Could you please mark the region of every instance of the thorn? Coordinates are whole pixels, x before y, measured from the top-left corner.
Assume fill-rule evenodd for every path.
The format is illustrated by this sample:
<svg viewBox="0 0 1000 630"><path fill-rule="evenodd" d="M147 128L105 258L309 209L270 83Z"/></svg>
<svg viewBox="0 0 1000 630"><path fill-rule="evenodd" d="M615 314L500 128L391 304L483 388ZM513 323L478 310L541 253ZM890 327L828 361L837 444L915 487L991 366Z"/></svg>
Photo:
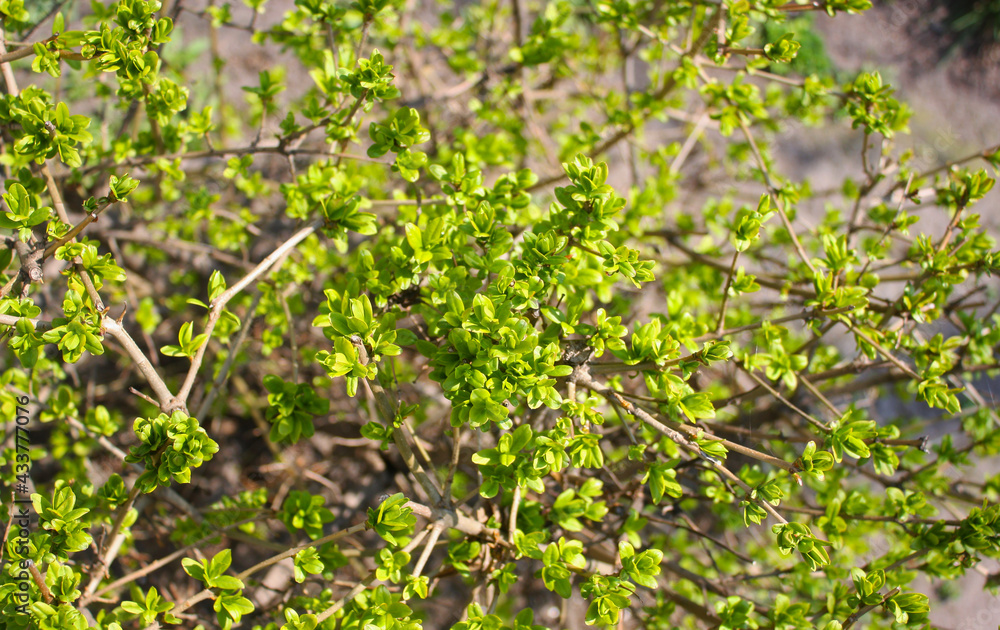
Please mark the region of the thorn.
<svg viewBox="0 0 1000 630"><path fill-rule="evenodd" d="M123 310L119 317L115 320L118 325L121 325L127 311L127 301L123 301Z"/></svg>

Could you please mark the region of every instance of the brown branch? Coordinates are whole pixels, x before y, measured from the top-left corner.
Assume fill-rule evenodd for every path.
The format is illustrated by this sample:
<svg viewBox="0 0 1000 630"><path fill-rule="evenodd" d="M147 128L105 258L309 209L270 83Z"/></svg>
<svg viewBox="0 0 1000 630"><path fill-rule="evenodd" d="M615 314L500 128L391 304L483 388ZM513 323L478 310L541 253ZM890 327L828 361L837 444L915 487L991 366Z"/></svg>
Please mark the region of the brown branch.
<svg viewBox="0 0 1000 630"><path fill-rule="evenodd" d="M18 255L20 262L22 279L25 285L43 281L43 272L39 261L43 258L39 252L26 243L15 237L8 240L8 247L12 247Z"/></svg>
<svg viewBox="0 0 1000 630"><path fill-rule="evenodd" d="M784 205L773 182L768 168L761 152L747 124L740 118L740 127L751 148L757 162L760 171L764 178L766 186L773 197L775 206L784 225L800 258L813 275L817 274L809 256L805 251L797 235L785 210Z"/></svg>
<svg viewBox="0 0 1000 630"><path fill-rule="evenodd" d="M1000 143L977 152L958 159L948 161L941 165L916 175L917 180L925 179L929 177L948 170L954 167L973 160L980 159L987 160L995 154L1000 151ZM887 197L900 188L904 182L898 182L886 192L885 197Z"/></svg>
<svg viewBox="0 0 1000 630"><path fill-rule="evenodd" d="M484 537L503 545L506 544L499 530L487 527L479 521L452 509L430 507L409 500L404 506L411 508L413 513L423 517L431 522L441 523L444 527L456 530L473 537Z"/></svg>
<svg viewBox="0 0 1000 630"><path fill-rule="evenodd" d="M72 241L90 224L97 221L100 215L112 205L116 201L109 201L89 213L65 235L56 241L48 245L45 249L42 255L43 259L48 258L55 254L59 248Z"/></svg>
<svg viewBox="0 0 1000 630"><path fill-rule="evenodd" d="M175 408L175 399L168 387L145 355L122 325L112 317L104 316L101 325L102 330L113 337L120 343L154 391L161 410L168 413L170 408Z"/></svg>
<svg viewBox="0 0 1000 630"><path fill-rule="evenodd" d="M700 428L671 421L664 421L664 423L674 429L687 435L690 439L695 440L702 438L718 442L730 450L771 465L791 473L799 472L798 468L793 464L781 459L717 436Z"/></svg>
<svg viewBox="0 0 1000 630"><path fill-rule="evenodd" d="M829 433L830 429L827 425L799 407L783 396L780 392L770 385L763 379L756 375L750 367L739 361L738 365L747 375L787 407L825 433Z"/></svg>
<svg viewBox="0 0 1000 630"><path fill-rule="evenodd" d="M726 275L726 281L723 288L722 295L722 301L717 320L715 334L720 335L724 329L726 315L729 299L729 292L732 284L741 251L737 250L733 255L731 263Z"/></svg>
<svg viewBox="0 0 1000 630"><path fill-rule="evenodd" d="M137 156L113 163L109 162L96 164L79 170L80 174L87 174L117 166L131 167L148 165L161 159L170 160L187 160L260 154L271 154L280 156L315 155L343 158L379 164L392 165L389 161L369 157L365 155L338 152L330 153L326 148L291 148L279 143L275 145L233 147L184 152L162 155Z"/></svg>
<svg viewBox="0 0 1000 630"><path fill-rule="evenodd" d="M315 540L291 548L283 552L262 561L235 576L238 580L243 581L262 570L281 561L295 556L299 551L312 547L317 547L363 531L367 528L367 521ZM178 615L198 603L213 596L214 592L210 589L204 589L180 603L170 611L173 615ZM160 627L157 621L147 626L144 630L153 630Z"/></svg>
<svg viewBox="0 0 1000 630"><path fill-rule="evenodd" d="M226 305L247 286L282 260L301 242L316 231L323 225L323 220L317 220L299 230L284 242L234 285L230 287L211 302L209 317L204 331L205 341L197 350L182 386L177 397L176 408L186 409L186 403L201 365L215 326L221 317Z"/></svg>
<svg viewBox="0 0 1000 630"><path fill-rule="evenodd" d="M12 51L0 54L0 64L4 64L34 55L34 45L38 43L45 45L57 39L60 35L56 34L34 43L27 43L22 47ZM60 56L71 56L70 51L59 51ZM65 55L62 53L68 53Z"/></svg>
<svg viewBox="0 0 1000 630"><path fill-rule="evenodd" d="M767 323L772 324L777 324L806 319L813 319L854 311L855 309L854 305L826 310L815 308L805 310L795 315L791 315L778 318L764 320L751 324L704 335L698 337L693 340L696 342L702 342L721 338L740 333L758 329L762 327Z"/></svg>
<svg viewBox="0 0 1000 630"><path fill-rule="evenodd" d="M897 587L886 594L879 603L865 606L861 608L846 619L843 625L843 630L847 630L853 626L859 619L872 610L884 604L888 600L899 592L901 588Z"/></svg>
<svg viewBox="0 0 1000 630"><path fill-rule="evenodd" d="M414 454L401 427L396 426L397 411L394 403L391 401L376 377L371 384L367 378L361 379L366 389L374 403L377 414L386 427L392 427L393 441L400 453L407 467L412 473L429 498L432 505L436 507L442 505L442 494L435 481L427 473ZM361 363L367 365L369 361L368 353L360 337L355 336L351 341L357 349Z"/></svg>
<svg viewBox="0 0 1000 630"><path fill-rule="evenodd" d="M614 404L618 404L641 421L664 434L678 445L704 461L719 473L741 488L749 498L753 489L736 475L714 458L703 453L700 447L686 436L661 422L639 407L631 404L611 389L594 381L588 371L586 365L578 365L568 378L574 379L577 384L603 396ZM758 498L753 500L780 523L787 524L786 520L766 501Z"/></svg>
<svg viewBox="0 0 1000 630"><path fill-rule="evenodd" d="M91 595L83 597L79 600L78 607L83 607L103 595L148 575L180 558L193 549L199 548L209 543L223 534L246 524L255 522L269 517L271 512L263 513L234 523L197 541L179 549L140 568L104 586Z"/></svg>
<svg viewBox="0 0 1000 630"><path fill-rule="evenodd" d="M698 38L686 52L681 56L681 64L685 58L693 58L701 51L718 27L726 7L723 5L718 8L708 20ZM632 134L637 128L636 124L631 122L602 142L590 152L594 155L601 155ZM669 73L663 85L653 93L650 102L662 103L678 84L674 73ZM549 186L566 178L567 174L563 172L541 179L525 190L531 192ZM644 122L652 112L646 111L640 118Z"/></svg>
<svg viewBox="0 0 1000 630"><path fill-rule="evenodd" d="M141 492L141 488L137 482L138 477L133 483L126 501L117 508L112 525L112 529L106 539L110 541L106 548L98 556L97 566L93 570L88 584L84 591L85 597L93 595L105 575L107 569L117 555L126 535L121 532L124 522L134 503Z"/></svg>
<svg viewBox="0 0 1000 630"><path fill-rule="evenodd" d="M874 340L868 335L858 329L856 325L852 323L847 323L848 328L864 341L870 345L885 358L913 379L920 380L920 375L896 357L886 348Z"/></svg>

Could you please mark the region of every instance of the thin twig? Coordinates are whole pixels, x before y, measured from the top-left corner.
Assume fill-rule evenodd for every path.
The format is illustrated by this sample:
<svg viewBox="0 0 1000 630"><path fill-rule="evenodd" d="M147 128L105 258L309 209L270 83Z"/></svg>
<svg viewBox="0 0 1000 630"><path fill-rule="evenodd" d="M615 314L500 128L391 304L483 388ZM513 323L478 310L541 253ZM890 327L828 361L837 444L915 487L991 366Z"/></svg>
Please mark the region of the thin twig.
<svg viewBox="0 0 1000 630"><path fill-rule="evenodd" d="M393 440L405 463L427 495L433 506L439 506L442 501L442 495L434 480L427 473L414 454L401 428L396 426L397 409L386 393L376 377L371 383L367 378L362 378L365 387L374 403L379 417L387 427L392 427ZM360 337L355 337L352 341L357 349L361 363L367 365L369 361L368 353Z"/></svg>
<svg viewBox="0 0 1000 630"><path fill-rule="evenodd" d="M698 38L682 56L681 64L685 58L693 58L704 48L711 36L719 26L725 6L720 6L712 15L704 26ZM637 127L637 123L631 122L600 143L590 152L594 155L603 154L633 133ZM662 103L667 97L678 85L677 74L672 72L667 74L663 85L654 92L649 102ZM565 171L542 179L526 189L529 192L547 187L568 177ZM649 117L650 112L646 111L638 118L643 122Z"/></svg>
<svg viewBox="0 0 1000 630"><path fill-rule="evenodd" d="M143 352L119 322L107 315L103 318L101 326L105 333L109 334L119 342L145 378L155 393L160 409L166 412L174 403L175 399L169 389Z"/></svg>
<svg viewBox="0 0 1000 630"><path fill-rule="evenodd" d="M99 556L98 565L92 573L90 581L84 591L84 596L90 596L94 594L105 575L107 569L118 553L125 537L125 532L121 531L126 517L141 492L141 486L135 480L125 502L117 508L110 533L106 539L110 541L103 554Z"/></svg>
<svg viewBox="0 0 1000 630"><path fill-rule="evenodd" d="M750 367L739 361L738 365L747 375L790 409L827 434L830 430L827 425L800 408L790 401L763 379L756 375Z"/></svg>
<svg viewBox="0 0 1000 630"><path fill-rule="evenodd" d="M842 626L843 630L847 630L853 626L859 619L872 610L882 605L900 591L900 587L896 587L887 593L879 603L864 606L847 618Z"/></svg>
<svg viewBox="0 0 1000 630"><path fill-rule="evenodd" d="M521 486L516 484L513 491L508 528L508 541L513 545L517 527L517 518L521 496Z"/></svg>
<svg viewBox="0 0 1000 630"><path fill-rule="evenodd" d="M694 339L695 342L701 342L718 339L740 333L758 329L762 327L767 323L771 325L806 319L814 319L849 312L855 310L855 306L848 306L825 310L816 308L805 310L797 314L771 319L763 320L750 324L700 336Z"/></svg>
<svg viewBox="0 0 1000 630"><path fill-rule="evenodd" d="M816 270L800 241L785 210L784 205L773 182L762 154L747 124L740 118L740 127L751 148L766 184L774 200L774 204L800 258L813 275L817 274Z"/></svg>
<svg viewBox="0 0 1000 630"><path fill-rule="evenodd" d="M599 384L590 377L585 365L575 367L573 376L577 381L578 385L585 387L609 399L616 398L617 402L640 420L663 434L680 446L706 462L715 470L745 491L749 499L753 489L714 458L703 453L700 447L686 436L664 424L639 407L631 404L608 387ZM752 500L780 523L787 524L787 520L782 517L768 501L758 498Z"/></svg>
<svg viewBox="0 0 1000 630"><path fill-rule="evenodd" d="M429 558L432 551L444 529L442 522L438 521L432 527L423 551L413 569L412 576L416 578L420 576Z"/></svg>
<svg viewBox="0 0 1000 630"><path fill-rule="evenodd" d="M204 332L206 340L196 352L183 384L178 394L177 399L179 406L185 406L201 365L215 326L220 318L225 307L230 301L247 286L282 260L297 245L319 229L323 224L323 220L316 220L294 234L273 251L250 272L212 301L208 320Z"/></svg>
<svg viewBox="0 0 1000 630"><path fill-rule="evenodd" d="M740 256L740 250L734 252L730 266L726 278L722 293L722 300L716 326L715 334L719 336L724 329L726 313L729 300L729 293L736 270L736 266Z"/></svg>
<svg viewBox="0 0 1000 630"><path fill-rule="evenodd" d="M270 557L256 564L235 576L239 581L244 581L256 573L281 561L294 556L301 550L313 547L317 547L363 531L367 528L367 521L315 540L291 548L276 555ZM205 589L180 603L170 611L173 615L178 615L198 603L213 596L215 592L210 589ZM146 626L145 630L153 630L159 627L158 622Z"/></svg>
<svg viewBox="0 0 1000 630"><path fill-rule="evenodd" d="M85 606L103 595L152 573L164 566L182 557L191 550L204 546L229 531L246 524L262 520L270 517L270 511L234 523L197 541L175 551L144 566L140 569L129 573L97 590L94 594L80 599L79 606Z"/></svg>

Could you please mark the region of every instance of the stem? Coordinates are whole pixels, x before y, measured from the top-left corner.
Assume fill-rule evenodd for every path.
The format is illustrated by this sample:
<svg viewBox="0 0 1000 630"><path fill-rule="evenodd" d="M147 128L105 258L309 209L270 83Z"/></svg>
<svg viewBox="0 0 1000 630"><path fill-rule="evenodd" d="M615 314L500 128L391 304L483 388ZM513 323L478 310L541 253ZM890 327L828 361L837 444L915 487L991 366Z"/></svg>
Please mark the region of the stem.
<svg viewBox="0 0 1000 630"><path fill-rule="evenodd" d="M99 597L120 587L133 582L184 556L190 550L201 547L217 538L222 534L243 525L267 518L267 516L258 515L234 523L215 533L209 535L195 542L180 549L120 578L98 590L94 594L81 598L79 606L85 606Z"/></svg>
<svg viewBox="0 0 1000 630"><path fill-rule="evenodd" d="M698 445L679 432L664 424L639 407L631 404L608 387L599 384L590 377L585 365L576 367L570 378L575 378L578 384L603 396L610 401L614 401L640 420L662 433L680 446L706 462L714 469L745 491L749 498L752 488L715 459L704 454ZM761 499L752 499L780 523L787 524L787 520L782 517L768 502Z"/></svg>
<svg viewBox="0 0 1000 630"><path fill-rule="evenodd" d="M709 541L737 557L742 561L751 565L755 563L752 558L729 545L723 541L708 534L700 529L692 522L690 518L683 514L681 516L685 522L684 524L675 521L667 520L651 514L647 514L643 516L653 522L658 522L669 525L678 529L683 529Z"/></svg>
<svg viewBox="0 0 1000 630"><path fill-rule="evenodd" d="M791 295L812 299L816 298L816 292L796 286L787 286L787 280L774 278L766 275L755 273L756 283L778 291L786 291ZM668 242L683 253L693 261L719 270L724 272L728 271L728 267L723 263L695 251L686 245L676 236L669 234L666 238ZM870 304L869 310L878 310Z"/></svg>
<svg viewBox="0 0 1000 630"><path fill-rule="evenodd" d="M843 415L840 411L822 392L806 379L799 376L798 379L800 383L834 414L835 417L839 419Z"/></svg>
<svg viewBox="0 0 1000 630"><path fill-rule="evenodd" d="M749 144L764 178L766 185L774 199L775 206L800 258L814 276L817 272L808 255L805 251L784 209L784 205L772 180L768 169L757 144L746 123L740 118L740 127Z"/></svg>
<svg viewBox="0 0 1000 630"><path fill-rule="evenodd" d="M1000 151L1000 144L997 144L978 152L968 155L964 157L946 162L939 166L916 175L918 181L932 176L967 162L977 159L987 159ZM898 181L894 186L887 191L886 196L890 195L901 187L902 183Z"/></svg>
<svg viewBox="0 0 1000 630"><path fill-rule="evenodd" d="M698 118L692 131L688 136L676 157L671 164L670 169L671 174L679 172L684 163L692 151L698 139L702 134L706 126L710 120L710 112L707 108Z"/></svg>
<svg viewBox="0 0 1000 630"><path fill-rule="evenodd" d="M40 43L45 45L57 39L59 35L53 35L46 39L38 42L26 44L22 47L16 50L0 54L0 63L7 63L34 55L34 48L35 43ZM64 56L63 53L69 53L69 51L60 51L60 56Z"/></svg>
<svg viewBox="0 0 1000 630"><path fill-rule="evenodd" d="M722 330L711 334L703 335L694 339L695 342L702 342L721 338L744 332L761 328L767 322L771 324L777 324L806 319L811 319L849 312L855 310L855 306L848 306L826 310L816 308L804 310L798 314L772 319L764 320L751 324L734 328Z"/></svg>
<svg viewBox="0 0 1000 630"><path fill-rule="evenodd" d="M723 47L718 50L722 54L737 54L747 56L760 56L765 54L764 49L760 48L746 49L748 48L741 48Z"/></svg>
<svg viewBox="0 0 1000 630"><path fill-rule="evenodd" d="M412 574L415 578L420 576L429 558L431 553L439 538L444 528L439 520L431 529L430 534L422 552L415 566Z"/></svg>
<svg viewBox="0 0 1000 630"><path fill-rule="evenodd" d="M729 291L731 287L740 253L738 249L733 256L731 264L727 274L727 278L722 293L722 301L716 327L716 335L720 335L724 329L725 319L729 298Z"/></svg>
<svg viewBox="0 0 1000 630"><path fill-rule="evenodd" d="M317 624L321 624L327 619L343 607L346 603L351 601L371 584L375 579L375 573L373 571L342 598L329 608L316 616Z"/></svg>
<svg viewBox="0 0 1000 630"><path fill-rule="evenodd" d="M343 124L346 126L353 124L353 120L356 113L360 109L368 95L368 90L366 89L355 102L352 108L346 116ZM340 165L342 161L342 157L350 138L346 138L340 141L339 154L335 163L336 167ZM365 25L365 33L367 30L367 22Z"/></svg>
<svg viewBox="0 0 1000 630"><path fill-rule="evenodd" d="M197 351L188 372L177 398L177 408L184 408L201 365L215 326L220 318L227 303L252 282L285 257L296 246L312 234L323 224L323 220L317 220L301 229L277 248L239 281L212 301L209 317L205 329L206 340Z"/></svg>
<svg viewBox="0 0 1000 630"><path fill-rule="evenodd" d="M452 492L455 475L460 460L461 448L461 441L462 437L460 427L454 427L452 431L452 455L448 473L446 477L442 498L446 505L452 505Z"/></svg>
<svg viewBox="0 0 1000 630"><path fill-rule="evenodd" d="M517 529L517 517L519 508L519 504L521 500L521 489L520 485L515 485L513 492L511 509L510 513L508 529L508 541L512 544L514 544L514 540Z"/></svg>
<svg viewBox="0 0 1000 630"><path fill-rule="evenodd" d="M853 626L859 619L872 610L882 605L900 591L900 587L896 587L886 594L879 603L865 606L861 608L845 620L843 626L843 630L847 630Z"/></svg>
<svg viewBox="0 0 1000 630"><path fill-rule="evenodd" d="M88 174L107 169L113 166L133 167L147 165L161 159L172 160L194 160L199 159L260 154L272 154L281 156L316 155L351 159L366 162L391 165L391 162L362 155L345 153L329 153L326 149L300 148L287 147L288 141L284 144L261 146L251 146L224 148L185 152L180 152L163 156L157 155L132 157L115 164L107 163L100 163L77 170L82 174Z"/></svg>
<svg viewBox="0 0 1000 630"><path fill-rule="evenodd" d="M17 96L19 91L15 76L8 60L2 58L8 54L5 43L6 33L1 23L0 25L0 72L3 76L6 84L8 93L12 96Z"/></svg>
<svg viewBox="0 0 1000 630"><path fill-rule="evenodd" d="M212 388L205 396L199 407L195 417L202 418L215 400L221 388L228 378L230 370L250 330L253 316L264 294L258 293L250 307L247 314L248 321L231 345L228 355L213 384Z"/></svg>
<svg viewBox="0 0 1000 630"><path fill-rule="evenodd" d="M49 258L62 246L72 241L78 235L89 225L98 220L98 217L115 202L110 201L90 213L81 221L77 224L63 237L47 246L42 255L43 258ZM50 186L49 191L54 190ZM62 205L61 201L58 205ZM54 186L54 181L51 185Z"/></svg>
<svg viewBox="0 0 1000 630"><path fill-rule="evenodd" d="M920 375L896 357L883 346L861 331L852 323L847 323L848 328L863 340L874 348L888 360L901 370L912 378L917 380L921 379Z"/></svg>
<svg viewBox="0 0 1000 630"><path fill-rule="evenodd" d="M365 522L289 549L265 560L236 575L237 580L244 581L254 574L287 558L293 557L300 551L307 548L320 546L363 531L367 529L367 522ZM214 592L210 589L205 589L180 603L169 612L178 615L198 603L213 596ZM147 626L144 630L153 630L159 627L159 623L155 622ZM374 577L373 573L367 581L357 586L364 588Z"/></svg>
<svg viewBox="0 0 1000 630"><path fill-rule="evenodd" d="M434 506L442 504L442 495L435 482L427 473L414 454L401 427L395 426L397 410L376 377L370 384L367 378L361 379L374 403L378 415L386 427L392 427L394 442L408 468L414 475ZM368 353L360 337L355 336L352 340L358 352L360 361L364 366L369 363Z"/></svg>
<svg viewBox="0 0 1000 630"><path fill-rule="evenodd" d="M160 376L142 351L120 323L108 316L104 316L101 326L105 333L109 334L119 342L144 376L156 395L160 407L165 413L169 409L176 408L176 400Z"/></svg>
<svg viewBox="0 0 1000 630"><path fill-rule="evenodd" d="M107 568L119 551L125 536L121 532L124 521L141 491L139 485L133 481L133 486L129 493L127 500L118 508L113 522L112 529L107 538L111 541L104 553L99 559L98 565L85 590L85 598L93 595L103 578Z"/></svg>
<svg viewBox="0 0 1000 630"><path fill-rule="evenodd" d="M724 5L720 5L708 20L698 38L687 51L683 53L681 60L694 57L701 51L720 24L723 12L728 10ZM594 148L591 153L596 156L606 152L633 133L638 127L637 123L631 122ZM678 84L674 73L669 73L663 85L653 93L651 102L663 102ZM540 189L561 181L567 177L565 171L546 178L543 178L525 190L529 192ZM645 110L640 117L642 122L648 119L650 112Z"/></svg>
<svg viewBox="0 0 1000 630"><path fill-rule="evenodd" d="M69 222L65 209L65 205L59 189L54 180L47 160L43 160L41 171L46 180L46 188L53 200L53 204L60 219L65 223ZM84 285L85 289L98 312L104 312L104 305L88 273L83 269L81 259L78 255L73 260L74 267ZM20 93L16 80L9 62L0 62L0 70L4 77L8 93L12 96L16 96ZM0 58L7 53L4 41L6 36L4 29L0 26ZM3 294L10 290L10 285L4 287Z"/></svg>
<svg viewBox="0 0 1000 630"><path fill-rule="evenodd" d="M754 373L752 369L741 362L738 365L747 375L790 409L824 432L829 434L830 430L825 424L797 406L786 398L778 391Z"/></svg>
<svg viewBox="0 0 1000 630"><path fill-rule="evenodd" d="M405 505L411 509L413 513L432 521L442 523L443 527L454 529L473 537L484 536L504 544L498 530L487 527L482 523L455 510L442 508L433 508L409 500Z"/></svg>

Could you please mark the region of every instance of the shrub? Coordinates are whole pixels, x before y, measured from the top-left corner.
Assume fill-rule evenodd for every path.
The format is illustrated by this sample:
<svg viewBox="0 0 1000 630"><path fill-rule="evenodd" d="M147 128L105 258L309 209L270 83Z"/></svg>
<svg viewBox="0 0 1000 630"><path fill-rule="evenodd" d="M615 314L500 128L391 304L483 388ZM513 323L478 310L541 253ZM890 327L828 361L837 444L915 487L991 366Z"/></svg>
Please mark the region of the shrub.
<svg viewBox="0 0 1000 630"><path fill-rule="evenodd" d="M1000 476L982 472L999 448L996 413L979 389L998 372L997 245L973 210L993 185L1000 147L990 147L941 166L923 164L894 145L911 112L875 72L839 84L827 76L769 72L795 59L801 45L784 21L803 12L862 13L869 1L496 2L424 5L383 0L298 0L284 12L263 0L232 4L124 0L44 11L21 0L0 0L7 49L0 49L6 92L0 105L4 198L0 328L7 342L0 400L8 437L2 454L5 528L2 623L5 628L325 628L527 628L595 626L765 628L927 627L930 601L915 580L952 581L1000 551ZM775 151L780 131L795 121L851 126L859 144L859 163L829 192L787 177ZM236 101L241 56L253 45L275 60ZM180 37L179 22L207 30L207 40Z"/></svg>

